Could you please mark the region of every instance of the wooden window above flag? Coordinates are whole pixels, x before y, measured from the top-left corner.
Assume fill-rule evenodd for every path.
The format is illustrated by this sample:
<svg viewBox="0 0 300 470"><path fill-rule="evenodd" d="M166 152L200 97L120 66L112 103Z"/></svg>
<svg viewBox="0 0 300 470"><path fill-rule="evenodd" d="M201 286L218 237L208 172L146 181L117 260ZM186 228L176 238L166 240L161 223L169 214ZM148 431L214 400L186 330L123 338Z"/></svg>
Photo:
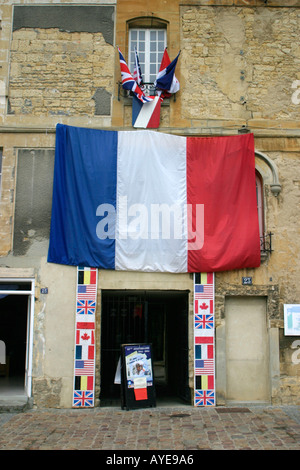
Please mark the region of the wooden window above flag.
<svg viewBox="0 0 300 470"><path fill-rule="evenodd" d="M141 69L142 77L141 76L143 82L149 84L154 83L160 66L164 51L167 45L166 33L166 29L149 29L143 28L139 29L135 28L136 29L130 29L129 34L129 67L132 74L134 73L135 67L135 50L137 52Z"/></svg>

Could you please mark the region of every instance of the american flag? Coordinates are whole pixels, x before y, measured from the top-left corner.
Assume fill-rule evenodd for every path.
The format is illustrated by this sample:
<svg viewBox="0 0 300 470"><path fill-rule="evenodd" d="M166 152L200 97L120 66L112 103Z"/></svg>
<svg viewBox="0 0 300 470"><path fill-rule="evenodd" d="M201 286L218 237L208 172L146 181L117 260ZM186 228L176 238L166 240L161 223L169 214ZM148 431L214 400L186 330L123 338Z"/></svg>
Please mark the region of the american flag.
<svg viewBox="0 0 300 470"><path fill-rule="evenodd" d="M195 360L195 374L198 375L203 375L214 374L214 359L206 359L204 360Z"/></svg>
<svg viewBox="0 0 300 470"><path fill-rule="evenodd" d="M77 314L88 314L92 315L96 313L95 312L96 302L92 300L86 300L78 299L77 302Z"/></svg>
<svg viewBox="0 0 300 470"><path fill-rule="evenodd" d="M93 391L74 391L73 400L73 406L76 407L88 407L93 406L94 402L94 395Z"/></svg>
<svg viewBox="0 0 300 470"><path fill-rule="evenodd" d="M198 329L212 329L214 326L214 319L213 315L197 314L195 316L195 328Z"/></svg>
<svg viewBox="0 0 300 470"><path fill-rule="evenodd" d="M76 360L75 363L75 376L92 375L94 374L94 360Z"/></svg>
<svg viewBox="0 0 300 470"><path fill-rule="evenodd" d="M151 102L153 99L149 97L146 97L143 92L140 88L139 86L132 76L125 60L119 48L118 48L120 63L121 72L122 84L123 88L127 90L132 91L137 97L140 100L144 103L149 102Z"/></svg>
<svg viewBox="0 0 300 470"><path fill-rule="evenodd" d="M195 406L214 406L215 404L215 395L214 390L196 390L195 393Z"/></svg>
<svg viewBox="0 0 300 470"><path fill-rule="evenodd" d="M194 298L199 300L202 299L206 300L211 299L213 299L214 289L214 288L213 284L209 284L205 285L195 285L195 287Z"/></svg>
<svg viewBox="0 0 300 470"><path fill-rule="evenodd" d="M78 285L77 292L77 299L80 300L88 300L95 299L96 297L97 289L96 285Z"/></svg>

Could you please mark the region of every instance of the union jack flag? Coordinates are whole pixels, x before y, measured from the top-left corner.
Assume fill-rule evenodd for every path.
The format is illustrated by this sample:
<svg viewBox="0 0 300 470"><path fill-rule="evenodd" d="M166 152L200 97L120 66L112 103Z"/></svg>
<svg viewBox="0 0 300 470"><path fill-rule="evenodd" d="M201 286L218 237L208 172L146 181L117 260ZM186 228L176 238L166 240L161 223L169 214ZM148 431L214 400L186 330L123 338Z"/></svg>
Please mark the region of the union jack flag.
<svg viewBox="0 0 300 470"><path fill-rule="evenodd" d="M198 329L212 329L214 326L214 319L213 315L196 314L195 317L195 328Z"/></svg>
<svg viewBox="0 0 300 470"><path fill-rule="evenodd" d="M145 96L145 95L131 74L126 62L119 48L118 49L120 62L122 85L124 89L131 91L136 95L138 99L144 103L149 102L150 102L154 99Z"/></svg>
<svg viewBox="0 0 300 470"><path fill-rule="evenodd" d="M77 302L77 314L91 314L91 315L95 314L96 302L92 300L84 300L78 299Z"/></svg>
<svg viewBox="0 0 300 470"><path fill-rule="evenodd" d="M94 400L94 395L93 391L74 391L73 400L73 406L76 407L88 407L93 406Z"/></svg>
<svg viewBox="0 0 300 470"><path fill-rule="evenodd" d="M214 390L195 390L195 406L214 406L215 404L215 395Z"/></svg>

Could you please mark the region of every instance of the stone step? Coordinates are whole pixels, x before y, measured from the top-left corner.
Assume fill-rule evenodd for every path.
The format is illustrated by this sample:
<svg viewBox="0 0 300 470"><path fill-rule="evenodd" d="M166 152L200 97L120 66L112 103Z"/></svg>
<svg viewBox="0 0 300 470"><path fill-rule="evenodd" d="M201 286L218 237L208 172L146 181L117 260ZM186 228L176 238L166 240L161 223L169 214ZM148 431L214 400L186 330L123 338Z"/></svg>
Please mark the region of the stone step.
<svg viewBox="0 0 300 470"><path fill-rule="evenodd" d="M0 398L0 413L17 412L19 412L27 410L31 408L32 408L32 400L26 396L9 396L1 395Z"/></svg>

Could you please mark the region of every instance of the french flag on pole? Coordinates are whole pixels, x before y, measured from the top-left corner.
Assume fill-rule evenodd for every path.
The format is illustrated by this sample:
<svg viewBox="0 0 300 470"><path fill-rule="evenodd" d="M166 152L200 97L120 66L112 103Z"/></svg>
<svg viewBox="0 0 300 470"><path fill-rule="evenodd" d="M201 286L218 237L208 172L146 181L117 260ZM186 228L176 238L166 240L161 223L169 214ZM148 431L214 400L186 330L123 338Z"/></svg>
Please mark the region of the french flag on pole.
<svg viewBox="0 0 300 470"><path fill-rule="evenodd" d="M171 62L168 54L167 49L165 49L160 68L156 80L154 84L157 89L161 91L163 97L168 97L172 94L176 93L179 90L180 86L179 82L175 75L175 70L180 53L180 51L176 58Z"/></svg>

